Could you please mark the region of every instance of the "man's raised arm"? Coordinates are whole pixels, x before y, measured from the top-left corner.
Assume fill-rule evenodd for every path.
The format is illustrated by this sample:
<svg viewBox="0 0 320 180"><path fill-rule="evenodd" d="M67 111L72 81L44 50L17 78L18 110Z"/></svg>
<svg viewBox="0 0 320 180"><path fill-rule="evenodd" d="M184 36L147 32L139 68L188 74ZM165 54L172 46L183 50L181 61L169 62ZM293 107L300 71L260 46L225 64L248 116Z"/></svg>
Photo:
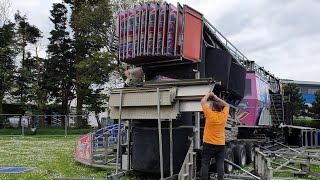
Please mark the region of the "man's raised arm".
<svg viewBox="0 0 320 180"><path fill-rule="evenodd" d="M211 94L209 96L213 97L214 100L218 102L220 102L223 107L229 107L229 104L215 95L213 92L208 93Z"/></svg>

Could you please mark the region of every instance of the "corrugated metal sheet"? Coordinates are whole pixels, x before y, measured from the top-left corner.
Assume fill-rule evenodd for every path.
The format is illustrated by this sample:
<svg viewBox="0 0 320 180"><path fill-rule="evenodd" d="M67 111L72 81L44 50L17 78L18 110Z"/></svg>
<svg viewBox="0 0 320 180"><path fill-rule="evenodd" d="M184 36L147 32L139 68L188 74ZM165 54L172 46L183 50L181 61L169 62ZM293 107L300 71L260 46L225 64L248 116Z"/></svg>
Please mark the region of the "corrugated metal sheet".
<svg viewBox="0 0 320 180"><path fill-rule="evenodd" d="M267 108L263 108L261 113L260 116L258 123L258 125L263 126L272 126L272 122L270 112Z"/></svg>

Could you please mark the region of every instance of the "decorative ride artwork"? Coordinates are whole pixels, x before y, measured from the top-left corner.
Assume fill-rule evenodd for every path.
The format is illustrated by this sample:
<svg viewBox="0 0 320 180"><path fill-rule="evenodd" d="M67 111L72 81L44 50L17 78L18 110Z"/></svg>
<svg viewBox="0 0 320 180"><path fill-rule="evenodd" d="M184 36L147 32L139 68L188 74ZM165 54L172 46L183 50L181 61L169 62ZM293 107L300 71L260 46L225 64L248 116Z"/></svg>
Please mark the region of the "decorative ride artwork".
<svg viewBox="0 0 320 180"><path fill-rule="evenodd" d="M92 140L91 137L91 133L90 133L88 134L87 134L83 137L79 139L76 143L75 154L75 159L78 161L82 162L86 164L91 164L91 144Z"/></svg>

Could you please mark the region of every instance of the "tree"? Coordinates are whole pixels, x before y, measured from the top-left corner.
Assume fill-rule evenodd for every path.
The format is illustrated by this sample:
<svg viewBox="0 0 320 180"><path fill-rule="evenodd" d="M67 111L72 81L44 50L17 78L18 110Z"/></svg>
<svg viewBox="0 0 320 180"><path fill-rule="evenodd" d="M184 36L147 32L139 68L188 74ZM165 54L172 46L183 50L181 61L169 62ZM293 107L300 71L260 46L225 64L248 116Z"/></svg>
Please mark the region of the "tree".
<svg viewBox="0 0 320 180"><path fill-rule="evenodd" d="M67 14L68 12L66 6L60 3L57 3L52 6L50 21L54 24L54 29L50 32L51 36L49 39L50 43L49 43L47 52L49 56L49 58L46 64L47 69L47 73L46 75L48 84L47 87L50 93L50 97L55 100L56 103L61 103L62 105L61 114L65 115L69 114L69 103L75 96L73 92L75 85L75 66L74 68L75 60L75 53L72 40L67 29ZM64 124L64 122L61 123Z"/></svg>
<svg viewBox="0 0 320 180"><path fill-rule="evenodd" d="M314 118L316 119L320 119L320 90L317 90L315 93L315 102L312 103L312 105L311 109L310 109L312 113Z"/></svg>
<svg viewBox="0 0 320 180"><path fill-rule="evenodd" d="M30 47L35 45L39 40L42 36L41 35L41 31L35 26L30 24L27 19L26 15L23 15L18 11L14 16L16 26L15 29L15 45L19 54L18 55L16 60L18 65L17 72L15 79L16 90L11 94L16 96L20 105L22 106L25 111L33 112L33 107L31 103L34 102L34 95L29 93L33 93L34 89L32 89L33 83L37 83L36 79L38 66L37 61L38 58L34 57L29 50ZM21 126L21 118L18 125Z"/></svg>
<svg viewBox="0 0 320 180"><path fill-rule="evenodd" d="M12 5L10 1L8 0L0 0L0 27L4 26L5 24L9 24L9 18L11 9L11 5Z"/></svg>
<svg viewBox="0 0 320 180"><path fill-rule="evenodd" d="M89 97L93 90L92 86L98 82L102 82L108 78L110 68L106 68L106 64L110 65L114 58L110 59L101 59L101 57L113 57L105 50L109 40L109 36L108 32L110 29L113 17L112 18L111 4L109 0L81 0L75 1L69 0L65 0L71 7L72 11L71 18L71 24L74 34L74 38L76 77L77 111L77 115L83 115L83 105L87 95ZM88 123L79 116L77 119L77 123L79 127L85 127ZM88 72L92 72L95 74L91 74L88 79ZM101 63L97 60L102 60L105 61ZM91 63L90 59L95 62Z"/></svg>
<svg viewBox="0 0 320 180"><path fill-rule="evenodd" d="M3 100L6 94L6 93L10 92L13 86L14 75L15 71L14 59L16 55L16 53L13 47L14 47L14 39L15 35L14 30L14 23L7 23L9 24L4 24L0 29L0 115L3 114ZM0 122L0 127L4 126L3 125L3 120L1 117Z"/></svg>
<svg viewBox="0 0 320 180"><path fill-rule="evenodd" d="M284 85L284 95L286 99L287 100L293 104L293 115L296 116L302 116L306 115L306 111L307 107L304 102L304 100L301 93L300 94L299 89L296 84L290 83Z"/></svg>
<svg viewBox="0 0 320 180"><path fill-rule="evenodd" d="M16 28L16 36L15 34L16 42L16 46L18 49L19 55L18 63L20 66L18 69L18 73L16 78L17 90L14 94L18 96L19 101L21 105L25 106L28 102L28 95L27 91L30 86L33 76L33 70L36 65L35 60L27 49L27 46L35 44L41 36L41 31L36 27L32 25L27 21L27 17L24 15L22 16L19 11L15 14Z"/></svg>

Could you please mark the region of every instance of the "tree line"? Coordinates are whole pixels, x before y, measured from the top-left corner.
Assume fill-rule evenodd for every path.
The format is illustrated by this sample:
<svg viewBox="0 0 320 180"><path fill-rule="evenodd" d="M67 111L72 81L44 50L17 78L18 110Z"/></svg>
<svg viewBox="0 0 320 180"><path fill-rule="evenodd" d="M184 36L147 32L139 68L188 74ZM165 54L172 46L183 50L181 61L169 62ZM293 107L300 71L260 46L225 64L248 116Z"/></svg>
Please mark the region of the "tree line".
<svg viewBox="0 0 320 180"><path fill-rule="evenodd" d="M30 22L27 16L19 11L15 12L13 20L9 18L10 0L0 0L0 104L0 114L3 114L3 104L4 100L17 103L23 113L30 113L39 115L43 115L47 113L49 108L53 108L61 114L66 115L70 113L70 102L76 98L76 115L84 115L84 108L89 110L95 112L96 116L105 109L106 96L100 94L101 90L113 86L115 79L121 78L124 66L117 60L115 52L111 52L116 23L116 12L121 8L125 8L133 4L138 3L138 0L64 0L60 3L53 3L48 19L54 26L50 33L48 46L46 44L46 58L39 56L41 46L40 41L43 36L41 30ZM79 116L76 123L78 127L86 127L88 123L86 119ZM44 126L43 118L40 122L40 126ZM4 126L3 117L0 126Z"/></svg>

